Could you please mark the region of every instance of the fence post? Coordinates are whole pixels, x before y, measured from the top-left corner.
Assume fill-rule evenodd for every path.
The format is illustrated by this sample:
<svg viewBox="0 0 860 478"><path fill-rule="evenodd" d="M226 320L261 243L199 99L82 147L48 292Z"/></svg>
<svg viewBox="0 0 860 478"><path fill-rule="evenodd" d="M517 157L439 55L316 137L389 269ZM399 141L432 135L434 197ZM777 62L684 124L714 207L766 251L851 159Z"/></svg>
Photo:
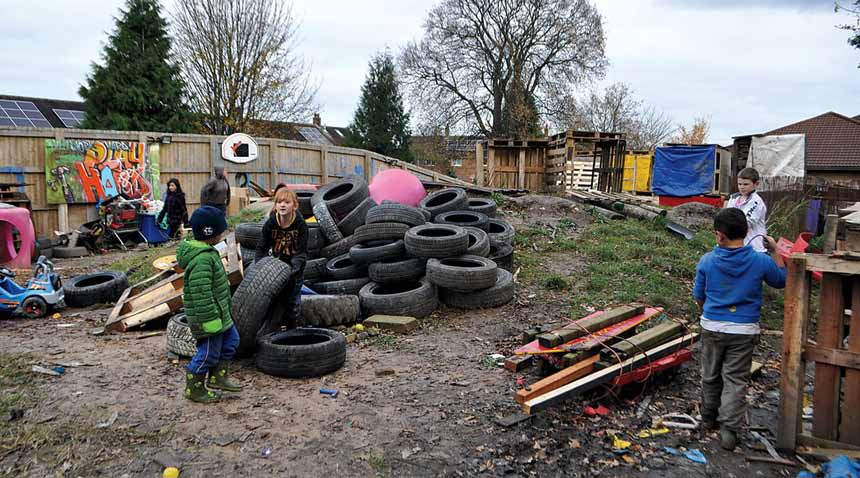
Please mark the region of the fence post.
<svg viewBox="0 0 860 478"><path fill-rule="evenodd" d="M479 141L476 144L476 182L478 186L484 186L484 177L483 150L483 143Z"/></svg>
<svg viewBox="0 0 860 478"><path fill-rule="evenodd" d="M328 160L328 149L325 145L320 147L321 169L321 184L323 185L327 184L328 180L328 168L327 164Z"/></svg>
<svg viewBox="0 0 860 478"><path fill-rule="evenodd" d="M495 179L495 149L492 144L492 139L489 139L487 145L488 150L487 179L487 186L492 187L494 183Z"/></svg>
<svg viewBox="0 0 860 478"><path fill-rule="evenodd" d="M525 189L526 179L525 165L526 161L526 148L522 148L519 152L518 159L518 189Z"/></svg>
<svg viewBox="0 0 860 478"><path fill-rule="evenodd" d="M371 178L371 172L370 174L371 164L371 152L366 150L365 149L364 158L364 162L363 167L365 180L369 183Z"/></svg>
<svg viewBox="0 0 860 478"><path fill-rule="evenodd" d="M797 443L797 435L802 432L801 422L803 402L803 391L805 380L805 362L803 358L803 346L806 340L806 331L810 297L809 274L806 269L806 260L800 257L789 257L787 263L787 273L784 315L784 331L782 347L782 367L780 379L780 396L777 447L787 450L795 450Z"/></svg>
<svg viewBox="0 0 860 478"><path fill-rule="evenodd" d="M69 225L68 204L64 202L57 205L57 218L58 228L61 233L67 233L70 229ZM65 139L65 135L63 129L54 129L54 140L61 141ZM46 163L49 158L45 158ZM47 183L47 177L46 179L46 185Z"/></svg>

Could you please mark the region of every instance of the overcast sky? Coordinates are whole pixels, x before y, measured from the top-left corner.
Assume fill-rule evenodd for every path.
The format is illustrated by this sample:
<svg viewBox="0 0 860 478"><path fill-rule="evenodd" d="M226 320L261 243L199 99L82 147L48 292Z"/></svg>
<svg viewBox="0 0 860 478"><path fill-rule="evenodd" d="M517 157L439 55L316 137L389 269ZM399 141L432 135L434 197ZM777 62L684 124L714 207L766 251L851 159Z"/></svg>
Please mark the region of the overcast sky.
<svg viewBox="0 0 860 478"><path fill-rule="evenodd" d="M734 135L762 132L830 110L852 116L860 114L860 51L846 45L847 33L834 27L851 19L834 11L832 0L596 0L604 19L610 65L605 82L628 81L642 100L662 110L677 123L690 124L697 115L711 119L711 141L728 144ZM0 94L79 100L77 90L89 71L90 62L99 60L101 49L123 0L4 0L4 29L0 39ZM294 10L301 23L301 52L312 64L313 74L320 82L319 98L323 123L346 127L352 116L371 55L388 47L395 52L408 41L420 37L422 21L435 0L295 0ZM169 12L173 0L163 1Z"/></svg>

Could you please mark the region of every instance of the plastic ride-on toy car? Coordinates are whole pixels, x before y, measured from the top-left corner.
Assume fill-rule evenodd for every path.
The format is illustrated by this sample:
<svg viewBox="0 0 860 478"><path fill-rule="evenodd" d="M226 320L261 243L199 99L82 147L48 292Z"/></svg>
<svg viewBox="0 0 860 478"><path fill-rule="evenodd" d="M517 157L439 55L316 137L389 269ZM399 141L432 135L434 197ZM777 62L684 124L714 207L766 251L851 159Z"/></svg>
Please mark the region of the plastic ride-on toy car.
<svg viewBox="0 0 860 478"><path fill-rule="evenodd" d="M0 313L20 314L28 318L36 318L45 316L51 307L58 308L64 307L64 293L59 276L54 271L53 264L41 255L33 267L33 278L28 281L25 287L20 286L11 279L16 276L15 272L5 267L0 267Z"/></svg>

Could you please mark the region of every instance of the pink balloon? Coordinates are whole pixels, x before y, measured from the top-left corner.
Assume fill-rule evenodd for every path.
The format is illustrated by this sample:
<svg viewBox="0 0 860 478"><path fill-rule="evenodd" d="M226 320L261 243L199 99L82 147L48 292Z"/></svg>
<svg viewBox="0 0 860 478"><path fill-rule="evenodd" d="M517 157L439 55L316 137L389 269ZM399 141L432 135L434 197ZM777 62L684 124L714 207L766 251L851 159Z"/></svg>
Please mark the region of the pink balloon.
<svg viewBox="0 0 860 478"><path fill-rule="evenodd" d="M370 195L373 200L379 205L385 200L393 201L410 206L418 206L419 202L425 197L426 191L420 180L413 174L405 170L399 169L388 169L380 172L373 177L369 185Z"/></svg>

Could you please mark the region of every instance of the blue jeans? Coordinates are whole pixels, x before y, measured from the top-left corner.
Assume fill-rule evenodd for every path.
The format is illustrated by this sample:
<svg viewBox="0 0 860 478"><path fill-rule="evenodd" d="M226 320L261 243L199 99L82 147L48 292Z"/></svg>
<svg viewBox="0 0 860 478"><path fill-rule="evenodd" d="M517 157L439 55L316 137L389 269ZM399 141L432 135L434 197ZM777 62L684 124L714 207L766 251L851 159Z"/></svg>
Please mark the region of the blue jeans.
<svg viewBox="0 0 860 478"><path fill-rule="evenodd" d="M194 374L203 374L207 373L216 366L218 362L232 360L235 356L240 339L239 334L235 326L219 334L197 340L197 352L188 365L187 370Z"/></svg>

